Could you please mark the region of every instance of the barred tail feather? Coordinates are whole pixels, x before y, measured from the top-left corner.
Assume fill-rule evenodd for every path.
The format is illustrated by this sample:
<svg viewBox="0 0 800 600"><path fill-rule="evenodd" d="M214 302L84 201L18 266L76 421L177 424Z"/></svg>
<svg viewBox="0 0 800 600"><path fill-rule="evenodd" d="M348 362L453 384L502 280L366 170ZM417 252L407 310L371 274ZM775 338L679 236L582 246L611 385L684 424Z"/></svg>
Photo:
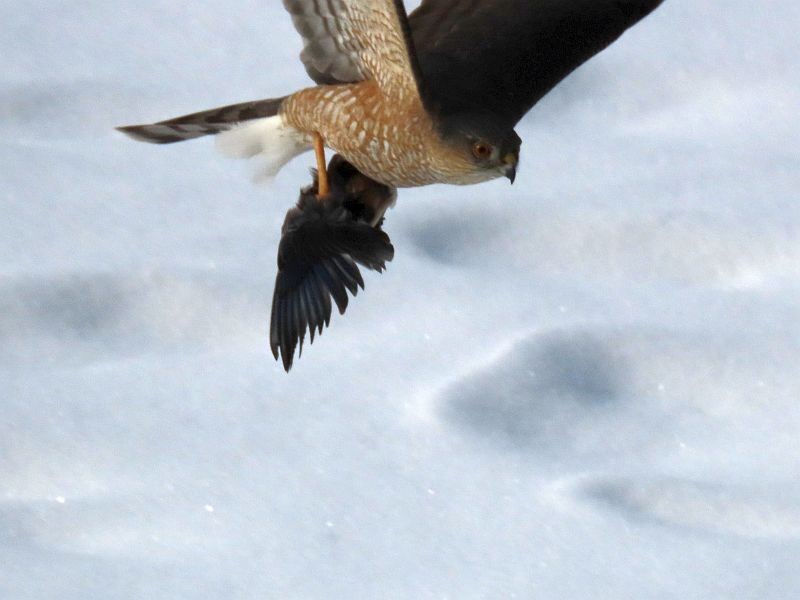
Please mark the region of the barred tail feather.
<svg viewBox="0 0 800 600"><path fill-rule="evenodd" d="M174 143L208 135L217 134L232 128L238 123L273 117L277 115L284 98L275 98L231 105L191 114L151 124L118 127L117 129L136 140L160 144Z"/></svg>

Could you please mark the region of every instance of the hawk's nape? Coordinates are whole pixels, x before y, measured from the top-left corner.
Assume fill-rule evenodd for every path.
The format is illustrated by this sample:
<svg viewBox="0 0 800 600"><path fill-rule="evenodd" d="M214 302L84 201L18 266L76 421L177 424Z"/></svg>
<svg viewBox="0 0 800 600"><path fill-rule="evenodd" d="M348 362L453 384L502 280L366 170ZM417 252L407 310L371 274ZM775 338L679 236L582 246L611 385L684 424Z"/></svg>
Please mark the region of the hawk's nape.
<svg viewBox="0 0 800 600"><path fill-rule="evenodd" d="M381 228L383 214L396 198L395 190L366 178L336 154L328 166L331 187L330 194L322 199L317 197L315 184L302 190L298 204L287 213L278 252L278 270L273 297L270 331L270 347L276 360L280 357L286 372L290 370L298 344L301 355L306 332L312 341L330 322L333 303L342 315L348 304L348 292L354 296L364 284L358 265L380 272L394 256L394 250L388 236Z"/></svg>
<svg viewBox="0 0 800 600"><path fill-rule="evenodd" d="M417 58L424 82L421 88L427 109L438 119L461 114L489 114L511 128L545 95L576 68L612 43L629 28L658 7L663 0L423 0L422 5L408 17Z"/></svg>

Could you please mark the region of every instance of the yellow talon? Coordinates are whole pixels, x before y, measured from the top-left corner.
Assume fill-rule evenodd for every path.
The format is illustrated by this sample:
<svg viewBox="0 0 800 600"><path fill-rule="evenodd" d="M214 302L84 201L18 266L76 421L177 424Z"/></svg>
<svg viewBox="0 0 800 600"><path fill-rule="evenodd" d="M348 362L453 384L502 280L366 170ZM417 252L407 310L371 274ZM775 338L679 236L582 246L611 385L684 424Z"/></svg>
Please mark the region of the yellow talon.
<svg viewBox="0 0 800 600"><path fill-rule="evenodd" d="M323 139L319 133L315 132L313 135L313 142L316 158L318 174L318 192L317 197L320 199L326 197L329 193L329 186L326 163L324 145Z"/></svg>

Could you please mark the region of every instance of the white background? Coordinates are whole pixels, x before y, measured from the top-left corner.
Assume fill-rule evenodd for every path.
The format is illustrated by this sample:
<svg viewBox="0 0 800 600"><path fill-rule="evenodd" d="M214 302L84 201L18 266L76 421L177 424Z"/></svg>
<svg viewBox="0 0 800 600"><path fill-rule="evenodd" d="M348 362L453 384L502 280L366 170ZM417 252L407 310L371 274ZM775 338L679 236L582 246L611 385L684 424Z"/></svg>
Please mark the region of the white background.
<svg viewBox="0 0 800 600"><path fill-rule="evenodd" d="M295 160L266 188L250 184L248 165L220 158L207 140L165 147L133 143L111 129L238 101L281 95L309 84L296 57L301 44L278 1L122 2L36 0L0 3L0 595L3 600L469 598L573 599L711 598L786 599L800 596L800 284L800 125L800 10L794 1L667 0L664 6L550 94L518 127L524 142L518 182L405 190L386 220L397 254L385 275L367 274L367 287L286 375L268 352L267 331L280 223L308 177L311 155Z"/></svg>

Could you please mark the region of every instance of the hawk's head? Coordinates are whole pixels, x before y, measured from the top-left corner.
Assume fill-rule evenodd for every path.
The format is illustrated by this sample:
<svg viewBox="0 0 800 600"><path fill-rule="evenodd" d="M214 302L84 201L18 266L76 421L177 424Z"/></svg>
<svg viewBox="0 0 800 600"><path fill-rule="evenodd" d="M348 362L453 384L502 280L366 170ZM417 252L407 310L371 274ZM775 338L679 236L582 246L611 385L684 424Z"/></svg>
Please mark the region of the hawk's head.
<svg viewBox="0 0 800 600"><path fill-rule="evenodd" d="M440 130L443 140L457 153L469 170L467 178L476 181L482 181L504 176L514 183L519 156L521 140L515 131L490 114L471 113L451 116L440 123Z"/></svg>

